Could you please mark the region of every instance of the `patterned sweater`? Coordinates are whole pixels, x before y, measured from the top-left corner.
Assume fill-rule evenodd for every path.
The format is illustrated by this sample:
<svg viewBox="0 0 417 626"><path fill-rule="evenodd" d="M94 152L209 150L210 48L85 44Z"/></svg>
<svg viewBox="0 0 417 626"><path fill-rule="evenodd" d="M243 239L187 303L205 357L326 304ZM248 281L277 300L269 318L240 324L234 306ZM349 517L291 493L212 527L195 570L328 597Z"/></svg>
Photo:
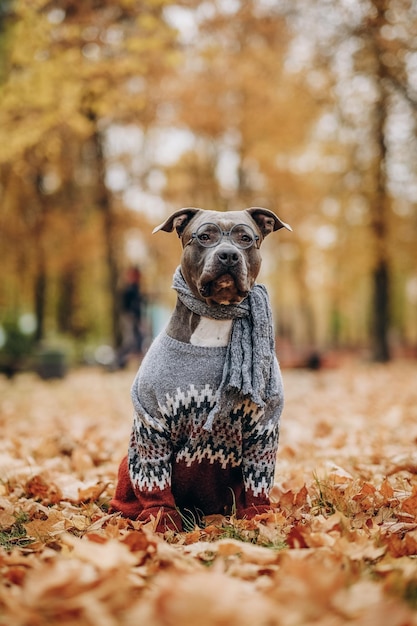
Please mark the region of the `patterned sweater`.
<svg viewBox="0 0 417 626"><path fill-rule="evenodd" d="M245 397L234 407L227 419L216 415L211 432L203 429L214 402L215 393L221 381L227 347L203 347L177 341L163 332L154 341L144 359L132 387L132 396L135 412L128 457L122 461L119 471L119 479L112 507L128 517L146 520L163 509L164 517L176 523L165 525L177 527L182 525L176 509L207 514L230 514L235 507L238 516L250 516L269 505L269 493L273 483L278 442L279 422L283 404L283 388L277 360L273 361L278 373L278 387L262 409Z"/></svg>

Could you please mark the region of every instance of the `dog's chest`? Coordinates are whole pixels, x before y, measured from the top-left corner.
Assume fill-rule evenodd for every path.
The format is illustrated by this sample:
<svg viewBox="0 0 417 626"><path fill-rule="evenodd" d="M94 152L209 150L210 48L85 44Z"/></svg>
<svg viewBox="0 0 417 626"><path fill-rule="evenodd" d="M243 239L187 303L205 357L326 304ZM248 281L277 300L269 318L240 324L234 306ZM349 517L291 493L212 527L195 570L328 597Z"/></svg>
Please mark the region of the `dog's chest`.
<svg viewBox="0 0 417 626"><path fill-rule="evenodd" d="M199 322L192 335L189 342L193 345L205 347L222 347L227 346L229 342L231 329L233 320L217 320L205 317L201 317Z"/></svg>

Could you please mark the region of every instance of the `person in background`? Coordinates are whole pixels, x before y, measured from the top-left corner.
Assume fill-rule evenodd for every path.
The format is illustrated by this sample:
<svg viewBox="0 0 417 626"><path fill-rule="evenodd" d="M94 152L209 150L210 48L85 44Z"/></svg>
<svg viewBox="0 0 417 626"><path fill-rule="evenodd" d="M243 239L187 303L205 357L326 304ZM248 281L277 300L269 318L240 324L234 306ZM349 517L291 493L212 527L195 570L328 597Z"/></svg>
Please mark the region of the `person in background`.
<svg viewBox="0 0 417 626"><path fill-rule="evenodd" d="M121 301L120 305L121 313L120 321L121 337L121 345L118 352L117 359L117 363L120 368L125 367L127 363L129 354L140 354L142 350L143 339L143 335L141 327L144 301L141 289L141 275L138 267L131 267L126 270L124 284L121 293Z"/></svg>

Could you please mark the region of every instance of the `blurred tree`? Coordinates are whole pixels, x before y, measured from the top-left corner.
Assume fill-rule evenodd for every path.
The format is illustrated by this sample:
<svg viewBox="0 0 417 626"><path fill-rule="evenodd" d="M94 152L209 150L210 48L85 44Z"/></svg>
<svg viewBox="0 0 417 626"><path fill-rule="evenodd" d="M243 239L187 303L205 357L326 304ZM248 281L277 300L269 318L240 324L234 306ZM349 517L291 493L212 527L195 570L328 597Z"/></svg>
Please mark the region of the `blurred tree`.
<svg viewBox="0 0 417 626"><path fill-rule="evenodd" d="M275 210L296 227L304 218L299 195L304 193L311 207L312 198L310 181L306 178L297 181L297 192L286 174L281 177L276 165L279 154L302 148L320 111L321 102L300 77L286 72L285 63L291 39L284 16L269 7L263 9L257 0L236 3L230 8L224 3L196 7L193 15L197 28L196 35L184 43L185 63L179 68L179 74L168 81L167 94L172 104L163 122L189 129L195 138L195 148L165 170L167 178L166 196L173 203L197 204L206 208L229 209L260 205ZM303 341L312 341L315 330L312 320L311 290L306 289L305 264L298 264L293 270L293 290L295 284L298 296L293 306L304 311L300 325L304 327ZM275 245L273 269L269 280L281 290L276 268L280 258ZM291 245L303 256L305 244L296 228ZM284 307L285 294L274 298L276 306ZM294 324L294 316L292 311L288 316L287 333Z"/></svg>
<svg viewBox="0 0 417 626"><path fill-rule="evenodd" d="M331 93L318 92L305 85L305 76L288 72L286 65L291 38L286 19L280 12L255 0L232 4L217 3L209 8L186 2L197 28L196 34L184 42L186 61L166 85L167 96L171 105L163 122L187 128L195 138L193 149L165 169L167 180L165 195L173 203L196 204L207 208L230 209L254 205L267 206L285 217L295 228L287 247L292 259L299 257L295 263L285 261L276 246L268 252L275 257L269 277L275 303L288 310L287 321L281 325L289 335L293 326L302 327L300 341L314 343L318 340L313 312L312 293L308 285L307 248L312 245L297 226L308 220L308 216L320 196L319 186L315 180L286 172L281 173L278 163L282 154L287 163L289 153L306 144L324 103L333 97Z"/></svg>
<svg viewBox="0 0 417 626"><path fill-rule="evenodd" d="M376 361L387 361L390 357L390 335L394 328L393 296L395 281L395 271L398 266L399 249L395 241L402 247L400 221L394 212L395 207L404 202L409 205L407 213L415 215L416 196L411 190L417 172L404 163L405 152L415 151L415 124L404 151L401 133L397 130L404 121L405 115L400 119L398 115L398 105L395 101L395 91L409 104L413 104L412 73L406 68L411 66L407 61L415 48L414 43L417 30L417 14L412 2L393 0L373 0L364 4L357 12L349 30L343 22L339 28L340 38L337 44L340 48L346 45L346 35L350 35L353 51L352 77L359 87L362 80L362 96L358 94L359 101L365 96L364 107L355 120L364 130L357 143L355 165L362 180L363 192L369 203L369 215L372 285L371 316L373 356ZM402 172L403 186L397 183L398 172ZM367 159L362 158L367 150L369 155ZM412 118L409 111L407 115L410 123ZM416 229L409 223L414 234Z"/></svg>
<svg viewBox="0 0 417 626"><path fill-rule="evenodd" d="M161 220L164 213L188 204L223 210L261 204L274 210L294 226L294 233L265 242L263 276L268 281L281 329L295 344L324 349L332 345L360 347L372 343L374 358L386 361L393 336L416 342L417 264L416 73L417 11L412 0L364 0L359 3L324 0L200 2L162 0L122 1L18 0L10 4L0 42L4 52L0 107L0 241L6 276L0 288L0 307L18 309L30 300L36 303L40 337L45 324L84 338L94 326L100 336L111 333L117 338L117 283L124 260L124 239L135 229ZM159 235L151 242L156 265L149 264L143 278L156 298L169 285L178 254L176 238ZM148 239L144 235L141 262L146 263ZM99 287L92 303L90 280ZM142 218L126 209L126 202L142 213Z"/></svg>
<svg viewBox="0 0 417 626"><path fill-rule="evenodd" d="M390 357L389 338L395 327L406 326L404 305L394 318L393 294L399 270L407 273L411 282L415 273L415 208L415 169L411 166L416 149L415 128L408 112L409 135L407 145L398 131L398 100L402 98L409 107L415 107L415 37L417 30L416 10L411 0L372 0L355 4L344 2L334 5L327 0L266 3L254 0L248 2L193 4L196 30L185 42L186 64L169 86L172 104L166 123L185 125L199 138L198 151L169 167L166 194L171 200L183 195L210 200L213 207L238 207L260 203L277 210L295 226L295 231L278 251L278 262L292 278L277 299L287 333L293 325L302 343L326 345L326 341L362 344L371 337L373 358L383 361ZM397 184L398 172L407 177L407 186ZM407 113L403 111L400 125L405 123ZM207 185L192 185L196 181L207 181Z"/></svg>
<svg viewBox="0 0 417 626"><path fill-rule="evenodd" d="M169 82L167 90L173 104L165 120L166 124L179 124L189 128L198 139L197 146L198 159L188 165L193 168L192 179L196 177L199 166L205 171L211 162L211 186L217 197L214 203L238 207L262 200L276 205L275 189L270 192L271 182L276 172L274 166L277 150L300 145L305 139L318 111L318 104L299 81L286 73L284 66L289 37L284 18L273 11L261 11L256 0L234 4L235 9L231 12L220 2L217 11L198 11L194 17L198 24L198 34L193 42L189 44L187 60L179 71Z"/></svg>
<svg viewBox="0 0 417 626"><path fill-rule="evenodd" d="M387 175L387 147L386 136L387 120L389 113L389 94L385 80L385 73L383 61L383 52L379 42L383 28L387 26L386 15L390 0L373 0L374 11L368 22L366 32L362 35L365 40L365 45L370 56L370 68L373 73L376 94L374 108L374 139L376 146L376 157L374 191L371 195L370 210L370 223L373 234L374 244L374 263L372 275L373 283L373 311L372 317L373 355L375 360L383 362L390 360L389 334L391 318L390 314L391 266L389 250L390 204Z"/></svg>
<svg viewBox="0 0 417 626"><path fill-rule="evenodd" d="M16 0L9 18L7 50L7 73L1 89L2 103L0 109L0 152L1 174L9 208L2 211L3 232L25 234L28 248L26 259L35 269L33 277L34 305L38 321L38 339L43 337L48 297L54 266L66 288L56 295L59 327L74 333L84 329L76 328L74 319L81 267L90 260L90 250L73 244L82 241L81 231L88 233L98 211L102 224L104 256L106 262L112 333L117 341L117 284L122 243L118 223L124 220L122 207L116 207L106 183L104 149L106 129L116 122L134 122L145 127L155 118L157 103L153 92L175 61L175 34L164 21L163 12L167 0L151 0L135 3L126 0L98 3L92 0L80 3L67 0L31 2ZM62 234L61 223L66 225L69 238L57 255L64 253L62 263L51 255L56 241ZM10 255L21 246L10 239L4 243ZM102 247L96 236L96 251ZM13 223L20 223L17 231Z"/></svg>

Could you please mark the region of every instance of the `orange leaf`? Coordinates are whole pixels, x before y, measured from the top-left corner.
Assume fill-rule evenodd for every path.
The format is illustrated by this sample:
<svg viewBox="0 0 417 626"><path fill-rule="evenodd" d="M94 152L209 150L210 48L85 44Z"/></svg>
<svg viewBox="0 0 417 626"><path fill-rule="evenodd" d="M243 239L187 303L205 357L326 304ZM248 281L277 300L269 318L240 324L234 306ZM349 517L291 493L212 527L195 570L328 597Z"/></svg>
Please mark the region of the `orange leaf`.
<svg viewBox="0 0 417 626"><path fill-rule="evenodd" d="M403 539L397 534L392 535L388 536L386 541L390 554L396 558L404 556L408 556L417 555L417 530L406 534Z"/></svg>
<svg viewBox="0 0 417 626"><path fill-rule="evenodd" d="M388 500L394 497L394 490L391 486L388 480L389 479L385 479L381 485L379 490L382 495L384 496L385 500Z"/></svg>
<svg viewBox="0 0 417 626"><path fill-rule="evenodd" d="M39 475L35 475L26 483L25 488L27 494L32 497L41 501L46 504L56 504L62 500L62 491L53 483L47 483L43 477Z"/></svg>
<svg viewBox="0 0 417 626"><path fill-rule="evenodd" d="M98 483L98 484L88 487L84 489L78 489L79 497L79 502L83 502L96 501L99 497L106 489L107 485L102 483Z"/></svg>
<svg viewBox="0 0 417 626"><path fill-rule="evenodd" d="M287 544L292 548L307 548L308 545L304 537L304 532L296 526L291 528L290 532L287 537Z"/></svg>
<svg viewBox="0 0 417 626"><path fill-rule="evenodd" d="M296 508L299 508L305 504L307 500L308 495L308 491L306 485L304 485L296 495L294 501Z"/></svg>
<svg viewBox="0 0 417 626"><path fill-rule="evenodd" d="M121 542L128 546L131 552L146 551L150 544L150 542L147 536L143 531L139 530L140 531L131 531Z"/></svg>
<svg viewBox="0 0 417 626"><path fill-rule="evenodd" d="M415 488L412 495L404 500L401 504L401 510L415 517L417 514L417 491Z"/></svg>
<svg viewBox="0 0 417 626"><path fill-rule="evenodd" d="M364 483L361 489L352 499L356 501L359 501L371 495L372 495L376 492L376 488L371 484L369 483Z"/></svg>
<svg viewBox="0 0 417 626"><path fill-rule="evenodd" d="M85 536L88 540L94 543L103 544L107 542L108 540L107 538L103 536L96 533L87 533Z"/></svg>

